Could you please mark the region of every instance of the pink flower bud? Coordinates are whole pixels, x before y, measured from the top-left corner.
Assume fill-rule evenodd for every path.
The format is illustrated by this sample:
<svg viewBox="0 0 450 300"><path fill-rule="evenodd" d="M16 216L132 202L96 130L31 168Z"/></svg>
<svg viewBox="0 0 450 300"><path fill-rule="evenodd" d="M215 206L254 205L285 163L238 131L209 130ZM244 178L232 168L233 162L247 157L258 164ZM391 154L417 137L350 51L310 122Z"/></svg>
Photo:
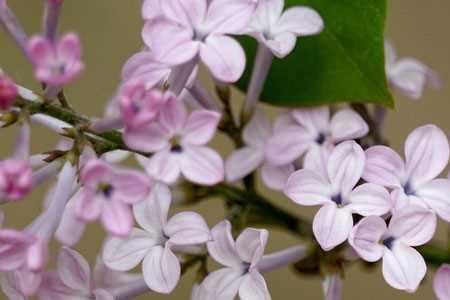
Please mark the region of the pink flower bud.
<svg viewBox="0 0 450 300"><path fill-rule="evenodd" d="M8 77L4 75L0 75L0 109L7 110L18 96L18 91L16 86L13 81L8 78Z"/></svg>
<svg viewBox="0 0 450 300"><path fill-rule="evenodd" d="M0 198L4 198L8 201L16 201L22 198L31 191L32 187L33 187L32 172L31 166L29 165L28 161L20 160L11 159L0 162Z"/></svg>

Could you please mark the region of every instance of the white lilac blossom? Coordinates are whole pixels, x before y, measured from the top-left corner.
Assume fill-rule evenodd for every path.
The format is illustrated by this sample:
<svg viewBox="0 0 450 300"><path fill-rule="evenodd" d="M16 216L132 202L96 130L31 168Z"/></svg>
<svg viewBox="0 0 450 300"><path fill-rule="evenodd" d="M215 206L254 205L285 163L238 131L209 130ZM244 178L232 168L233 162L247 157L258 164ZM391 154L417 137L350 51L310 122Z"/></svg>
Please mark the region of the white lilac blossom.
<svg viewBox="0 0 450 300"><path fill-rule="evenodd" d="M314 217L313 226L314 235L322 248L327 251L346 241L353 226L352 214L356 213L365 216L375 215L380 216L389 212L392 206L390 195L384 187L374 184L368 183L357 186L363 172L365 163L365 157L363 149L354 141L347 141L338 145L331 153L327 163L327 176L323 176L320 172L304 169L297 171L290 176L286 184L284 191L287 196L295 202L301 205L313 206L318 205L322 206Z"/></svg>
<svg viewBox="0 0 450 300"><path fill-rule="evenodd" d="M436 217L431 211L418 206L411 205L401 211L394 213L388 225L382 218L375 216L370 216L363 219L353 228L349 238L349 242L359 255L366 261L373 262L383 259L382 266L383 275L388 284L395 288L411 292L415 292L426 273L426 265L424 260L418 251L413 248L427 243L434 235L436 228Z"/></svg>
<svg viewBox="0 0 450 300"><path fill-rule="evenodd" d="M439 300L443 300L450 299L450 265L446 264L443 264L437 271L435 275L433 283L434 291L436 296Z"/></svg>
<svg viewBox="0 0 450 300"><path fill-rule="evenodd" d="M405 161L391 148L384 146L374 146L365 151L367 159L362 178L368 182L382 185L392 190L392 195L396 209L401 209L411 203L432 209L435 213L448 222L450 221L450 180L445 178L436 178L444 169L448 163L449 155L449 143L447 137L442 130L434 125L425 125L414 130L407 138L405 144Z"/></svg>
<svg viewBox="0 0 450 300"><path fill-rule="evenodd" d="M272 135L272 132L277 128L272 129L268 119L262 110L257 110L250 121L245 127L243 131L242 136L245 146L232 152L225 162L226 177L227 181L232 182L242 179L260 167L261 175L264 182L268 187L277 190L281 190L284 186L289 175L294 172L294 168L293 164L289 164L278 166L273 165L267 162L266 157L266 146L268 141Z"/></svg>
<svg viewBox="0 0 450 300"><path fill-rule="evenodd" d="M159 184L153 188L151 197L145 201L134 206L134 216L142 229L134 228L128 238L111 238L106 242L103 253L105 263L109 268L120 271L127 271L133 269L142 261L142 270L145 281L150 289L162 293L170 293L176 286L180 278L181 268L179 258L175 255L174 251L183 251L183 247L195 245L201 245L209 241L211 237L209 229L205 221L199 214L192 212L181 212L168 219L168 215L171 202L171 193L167 186Z"/></svg>
<svg viewBox="0 0 450 300"><path fill-rule="evenodd" d="M385 42L386 72L389 82L393 87L399 90L412 100L417 100L421 98L426 85L429 84L436 88L440 87L441 81L438 74L426 65L414 58L404 58L398 59L394 48L389 42Z"/></svg>
<svg viewBox="0 0 450 300"><path fill-rule="evenodd" d="M326 106L321 108L294 110L290 113L292 120L291 122L286 122L274 135L270 140L266 148L268 161L275 165L282 165L294 162L305 153L304 164L305 167L314 169L323 168L331 149L337 144L343 141L356 139L365 136L368 132L368 126L364 120L357 113L350 109L344 109L337 112L330 118L330 109Z"/></svg>

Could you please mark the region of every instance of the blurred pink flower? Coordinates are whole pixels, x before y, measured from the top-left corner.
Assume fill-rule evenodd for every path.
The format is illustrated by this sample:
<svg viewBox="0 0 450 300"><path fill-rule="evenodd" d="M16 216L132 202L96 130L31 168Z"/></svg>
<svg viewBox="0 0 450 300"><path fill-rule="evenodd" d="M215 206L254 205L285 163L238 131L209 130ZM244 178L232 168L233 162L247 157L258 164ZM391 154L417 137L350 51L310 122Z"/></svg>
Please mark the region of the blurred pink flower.
<svg viewBox="0 0 450 300"><path fill-rule="evenodd" d="M388 227L382 218L375 216L370 216L363 219L354 227L349 237L349 243L363 259L370 262L375 262L383 257L382 269L384 277L388 284L395 288L411 292L415 292L426 273L426 265L423 258L418 251L413 248L424 244L431 240L435 232L437 222L436 217L431 211L415 205L411 205L398 212L394 213L390 221Z"/></svg>
<svg viewBox="0 0 450 300"><path fill-rule="evenodd" d="M2 200L11 201L16 201L21 199L29 193L33 188L33 174L31 166L27 160L13 159L2 161L0 163L0 203Z"/></svg>
<svg viewBox="0 0 450 300"><path fill-rule="evenodd" d="M18 90L14 82L5 75L1 74L1 71L0 74L0 109L4 110L8 110L14 101L18 96Z"/></svg>
<svg viewBox="0 0 450 300"><path fill-rule="evenodd" d="M322 205L314 218L313 227L314 234L319 244L325 251L329 251L346 240L353 226L352 214L357 213L364 216L376 215L380 216L389 212L392 206L390 195L384 187L369 183L360 185L355 188L360 179L364 169L365 157L363 149L355 141L347 141L340 144L331 152L327 165L327 176L307 169L298 170L290 176L285 187L285 194L296 203L308 206Z"/></svg>
<svg viewBox="0 0 450 300"><path fill-rule="evenodd" d="M435 275L433 285L436 296L439 300L446 300L450 299L450 265L446 264L443 264L437 271Z"/></svg>

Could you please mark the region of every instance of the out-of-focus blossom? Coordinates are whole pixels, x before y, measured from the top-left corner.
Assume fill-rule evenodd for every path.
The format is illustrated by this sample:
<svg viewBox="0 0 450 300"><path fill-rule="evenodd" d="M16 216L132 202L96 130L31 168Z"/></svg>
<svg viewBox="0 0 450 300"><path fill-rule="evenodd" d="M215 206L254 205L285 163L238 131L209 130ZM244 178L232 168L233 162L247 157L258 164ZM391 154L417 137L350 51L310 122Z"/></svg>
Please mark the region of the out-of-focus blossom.
<svg viewBox="0 0 450 300"><path fill-rule="evenodd" d="M247 31L272 52L276 56L280 58L284 58L295 48L297 37L313 35L320 33L324 26L323 20L317 12L310 8L302 6L297 6L291 7L283 12L284 4L284 0L260 0L256 11Z"/></svg>
<svg viewBox="0 0 450 300"><path fill-rule="evenodd" d="M450 179L435 179L445 168L449 159L449 143L447 138L443 131L434 125L425 125L414 130L408 137L405 143L405 161L391 148L384 146L374 146L365 151L367 159L363 175L363 179L369 182L382 185L393 190L392 195L397 210L411 203L433 209L443 220L450 221Z"/></svg>
<svg viewBox="0 0 450 300"><path fill-rule="evenodd" d="M343 296L343 282L342 278L340 274L330 274L325 276L325 278L323 282L323 288L324 292L325 300L341 300Z"/></svg>
<svg viewBox="0 0 450 300"><path fill-rule="evenodd" d="M433 236L435 232L437 222L436 217L431 211L415 205L411 205L393 214L388 226L381 217L374 216L370 216L363 219L353 228L349 238L349 243L363 259L370 262L374 262L383 259L382 266L383 275L388 284L395 288L411 292L415 292L426 273L426 265L424 260L418 251L413 248L427 243Z"/></svg>
<svg viewBox="0 0 450 300"><path fill-rule="evenodd" d="M435 275L433 285L436 296L439 300L446 300L450 299L450 265L446 264L443 264L437 271Z"/></svg>
<svg viewBox="0 0 450 300"><path fill-rule="evenodd" d="M8 110L14 101L15 101L19 94L18 95L18 90L14 82L5 75L0 72L0 109L4 110Z"/></svg>
<svg viewBox="0 0 450 300"><path fill-rule="evenodd" d="M28 49L29 54L33 61L35 69L35 77L39 80L51 86L60 87L69 83L78 77L84 68L84 64L81 60L81 43L77 35L73 33L68 33L59 40L54 43L42 36L36 36L31 38L29 42Z"/></svg>
<svg viewBox="0 0 450 300"><path fill-rule="evenodd" d="M30 165L28 161L17 159L8 159L10 160L0 161L0 203L2 200L11 201L16 201L21 199L25 196L32 190L33 186L33 173Z"/></svg>
<svg viewBox="0 0 450 300"><path fill-rule="evenodd" d="M364 169L365 157L363 149L354 141L347 141L340 144L332 151L327 164L327 177L308 169L303 169L295 172L289 178L284 191L287 196L298 204L310 206L321 205L320 209L314 217L313 226L314 235L322 248L328 251L347 240L353 225L352 213L357 213L364 216L376 215L380 216L389 212L392 206L390 195L384 187L369 183L360 185L355 188L360 179Z"/></svg>
<svg viewBox="0 0 450 300"><path fill-rule="evenodd" d="M152 196L145 201L134 206L134 214L137 222L143 229L134 228L128 238L110 238L105 244L103 254L104 262L109 268L120 271L127 271L133 269L143 260L142 268L145 281L150 289L162 293L170 293L176 286L179 280L181 272L180 263L174 251L183 249L183 247L203 244L210 240L210 231L205 221L199 214L192 212L181 212L168 219L168 214L171 202L171 194L167 186L158 183L153 189Z"/></svg>

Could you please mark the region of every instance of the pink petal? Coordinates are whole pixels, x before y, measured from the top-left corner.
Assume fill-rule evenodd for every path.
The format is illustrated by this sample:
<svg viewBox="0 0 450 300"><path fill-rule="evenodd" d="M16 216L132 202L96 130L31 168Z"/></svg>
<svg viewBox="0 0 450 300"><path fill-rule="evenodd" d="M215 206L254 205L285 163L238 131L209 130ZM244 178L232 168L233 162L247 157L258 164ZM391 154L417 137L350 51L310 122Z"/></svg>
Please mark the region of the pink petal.
<svg viewBox="0 0 450 300"><path fill-rule="evenodd" d="M157 61L171 65L177 65L182 64L191 60L198 54L200 43L196 41L193 41L193 32L191 28L184 27L165 18L161 17L146 22L142 32L142 36L144 41L152 50ZM167 39L167 35L172 38Z"/></svg>
<svg viewBox="0 0 450 300"><path fill-rule="evenodd" d="M284 32L286 31L294 33L297 35L302 36L314 35L319 33L323 30L324 24L323 20L317 12L311 8L307 7L296 6L288 9L283 13L279 21L274 30L276 32Z"/></svg>
<svg viewBox="0 0 450 300"><path fill-rule="evenodd" d="M372 262L378 261L383 255L384 251L384 246L379 243L381 239L387 230L386 222L382 218L375 216L370 216L364 218L354 227L350 233L348 240L350 244L360 257L367 261Z"/></svg>
<svg viewBox="0 0 450 300"><path fill-rule="evenodd" d="M330 111L328 106L323 106L323 107L307 109L299 109L293 110L291 114L296 121L304 127L310 132L315 135L321 134L328 133L330 125Z"/></svg>
<svg viewBox="0 0 450 300"><path fill-rule="evenodd" d="M150 20L159 16L163 15L162 8L161 10L160 0L144 0L142 8L142 16L144 20Z"/></svg>
<svg viewBox="0 0 450 300"><path fill-rule="evenodd" d="M228 36L216 35L211 35L206 38L205 43L201 45L200 52L200 57L205 65L206 65L216 79L225 82L236 82L242 75L245 68L246 59L245 54L240 44L234 39Z"/></svg>
<svg viewBox="0 0 450 300"><path fill-rule="evenodd" d="M293 33L287 32L277 34L270 39L266 39L266 38L263 34L259 34L258 39L268 48L269 48L274 55L279 58L284 58L294 50L297 39Z"/></svg>
<svg viewBox="0 0 450 300"><path fill-rule="evenodd" d="M388 147L384 146L374 146L366 150L366 162L363 175L363 179L369 182L392 188L398 188L402 187L405 170L404 163L402 159L395 151Z"/></svg>
<svg viewBox="0 0 450 300"><path fill-rule="evenodd" d="M207 16L205 21L207 25L206 26L211 29L212 32L218 34L238 34L243 31L250 22L257 6L257 2L252 0L214 0L210 1Z"/></svg>
<svg viewBox="0 0 450 300"><path fill-rule="evenodd" d="M25 296L30 297L36 294L41 284L42 280L42 273L37 273L29 271L27 268L22 268L13 272L13 279L16 283L19 291L25 295Z"/></svg>
<svg viewBox="0 0 450 300"><path fill-rule="evenodd" d="M55 54L54 50L52 46L48 40L40 36L35 36L30 39L28 45L28 52L33 61L34 64L38 66L47 65L53 58Z"/></svg>
<svg viewBox="0 0 450 300"><path fill-rule="evenodd" d="M426 273L426 264L419 252L412 248L401 243L397 243L392 250L386 249L383 258L382 270L384 277L388 284L395 288L412 293L416 291L419 285Z"/></svg>
<svg viewBox="0 0 450 300"><path fill-rule="evenodd" d="M9 298L7 299L22 300L27 300L27 297L20 291L17 283L15 279L12 275L14 273L8 273L0 277L0 283L2 292Z"/></svg>
<svg viewBox="0 0 450 300"><path fill-rule="evenodd" d="M362 118L359 114L350 109L343 109L338 112L332 117L331 122L331 134L334 140L339 142L341 141L355 139L360 138L364 136L369 132L369 128L366 122Z"/></svg>
<svg viewBox="0 0 450 300"><path fill-rule="evenodd" d="M189 146L189 147L184 146L183 154L179 161L182 174L189 180L195 183L206 185L214 185L224 180L224 164L222 158L216 151L206 147Z"/></svg>
<svg viewBox="0 0 450 300"><path fill-rule="evenodd" d="M194 27L200 25L203 21L206 15L207 7L207 1L189 0L166 0L161 2L161 7L165 16L175 22L177 22L187 27Z"/></svg>
<svg viewBox="0 0 450 300"><path fill-rule="evenodd" d="M257 109L254 113L249 123L245 127L243 131L242 138L246 145L260 148L264 146L271 135L272 131L269 121L266 115L262 109Z"/></svg>
<svg viewBox="0 0 450 300"><path fill-rule="evenodd" d="M184 103L180 101L173 97L167 101L165 105L162 109L160 113L160 122L163 127L168 131L170 136L178 133L181 133L185 126L188 118L188 114L187 109Z"/></svg>
<svg viewBox="0 0 450 300"><path fill-rule="evenodd" d="M133 210L135 218L138 224L148 232L161 233L166 224L171 203L171 193L169 189L166 185L160 183L155 185L151 192L150 197L143 201L133 206Z"/></svg>
<svg viewBox="0 0 450 300"><path fill-rule="evenodd" d="M176 182L179 177L181 173L179 162L179 158L177 154L173 154L168 150L163 150L153 155L148 161L145 167L146 172L154 179L159 180L167 184L172 184Z"/></svg>
<svg viewBox="0 0 450 300"><path fill-rule="evenodd" d="M83 293L89 293L91 285L90 268L88 263L83 256L82 256L76 251L69 248L63 247L59 252L57 261L58 267L58 273L61 280L64 284L73 289L79 291Z"/></svg>
<svg viewBox="0 0 450 300"><path fill-rule="evenodd" d="M95 298L95 300L115 300L115 299L112 294L107 291L103 289L97 289L93 291L93 294Z"/></svg>
<svg viewBox="0 0 450 300"><path fill-rule="evenodd" d="M389 212L393 206L393 202L388 191L384 187L369 183L368 183L357 186L351 193L349 197L350 201L349 207L352 211L356 213L364 216L368 216L372 215L381 216Z"/></svg>
<svg viewBox="0 0 450 300"><path fill-rule="evenodd" d="M130 170L120 170L112 177L111 183L114 187L114 197L116 197L125 203L129 204L133 204L142 201L149 193L151 188L150 187L151 182L150 178L139 172Z"/></svg>
<svg viewBox="0 0 450 300"><path fill-rule="evenodd" d="M416 195L422 199L426 204L429 207L443 219L448 222L450 222L450 180L446 179L435 179L423 185L418 189L416 191Z"/></svg>
<svg viewBox="0 0 450 300"><path fill-rule="evenodd" d="M339 208L333 203L322 206L315 216L313 222L313 232L318 242L323 250L328 251L345 241L348 237L353 226L353 221L351 212L344 208Z"/></svg>
<svg viewBox="0 0 450 300"><path fill-rule="evenodd" d="M77 244L81 238L85 230L85 223L80 220L77 216L75 210L75 204L74 199L77 198L72 198L67 204L62 217L61 221L55 234L56 239L61 243L66 246L73 246Z"/></svg>
<svg viewBox="0 0 450 300"><path fill-rule="evenodd" d="M207 245L208 251L212 258L219 263L225 266L234 268L238 268L242 263L241 259L240 259L236 249L236 246L231 233L231 225L229 221L226 220L221 222L212 228L211 233L212 237L212 241L208 242Z"/></svg>
<svg viewBox="0 0 450 300"><path fill-rule="evenodd" d="M413 205L411 205L397 212L392 217L388 229L388 235L392 236L400 240L407 245L412 246L419 246L424 244L431 240L436 230L437 221L434 213L429 210Z"/></svg>
<svg viewBox="0 0 450 300"><path fill-rule="evenodd" d="M103 197L95 195L94 191L91 191L86 188L84 188L76 195L76 199L72 200L75 202L75 213L78 218L83 221L88 222L93 221L100 217L104 205L104 201Z"/></svg>
<svg viewBox="0 0 450 300"><path fill-rule="evenodd" d="M88 161L83 167L81 171L81 180L84 185L93 189L97 189L97 185L100 183L104 183L105 181L109 181L111 174L113 174L113 168L109 164L102 160L93 158Z"/></svg>
<svg viewBox="0 0 450 300"><path fill-rule="evenodd" d="M443 171L447 164L449 159L449 143L447 137L443 131L434 125L425 125L414 130L408 137L405 143L406 169L413 186L417 186L430 180L435 178Z"/></svg>
<svg viewBox="0 0 450 300"><path fill-rule="evenodd" d="M254 171L260 166L264 159L264 153L261 153L261 149L250 147L246 147L234 150L227 159L225 163L226 178L228 182L234 182L240 180Z"/></svg>
<svg viewBox="0 0 450 300"><path fill-rule="evenodd" d="M250 273L243 278L239 290L239 295L241 300L270 300L271 298L270 294L267 287L266 283L263 277L259 272L255 271L251 271Z"/></svg>
<svg viewBox="0 0 450 300"><path fill-rule="evenodd" d="M81 56L81 43L78 37L75 33L68 33L63 36L57 45L57 50L59 58L66 62L69 66L74 63L80 60Z"/></svg>
<svg viewBox="0 0 450 300"><path fill-rule="evenodd" d="M329 179L332 184L334 192L339 192L345 195L351 191L360 179L364 169L365 161L365 155L363 150L360 145L353 141L347 141L338 145L332 152L329 158L327 167Z"/></svg>
<svg viewBox="0 0 450 300"><path fill-rule="evenodd" d="M124 238L112 237L106 240L103 249L103 259L106 266L111 269L119 271L129 271L138 265L150 251L150 249L156 245L157 239L146 231L136 228L134 228L128 237Z"/></svg>
<svg viewBox="0 0 450 300"><path fill-rule="evenodd" d="M435 294L439 300L446 300L450 299L450 265L447 264L443 264L438 270L435 275L433 285Z"/></svg>
<svg viewBox="0 0 450 300"><path fill-rule="evenodd" d="M217 112L213 111L203 110L198 110L191 113L189 117L183 130L183 134L182 143L186 143L196 145L204 145L210 141L214 136L216 132L218 124L221 118L221 114Z"/></svg>
<svg viewBox="0 0 450 300"><path fill-rule="evenodd" d="M247 228L239 235L236 241L236 249L242 261L249 263L251 263L251 267L254 267L259 262L263 255L267 243L268 237L268 231L264 229Z"/></svg>
<svg viewBox="0 0 450 300"><path fill-rule="evenodd" d="M27 252L29 247L34 241L33 237L23 232L12 230L2 229L4 230L0 230L0 245L3 245L0 249L0 271L11 271L19 268L26 262L26 258Z"/></svg>
<svg viewBox="0 0 450 300"><path fill-rule="evenodd" d="M284 192L290 199L299 204L308 206L325 204L331 202L332 192L330 184L321 175L309 170L303 169L293 173L289 178L284 189Z"/></svg>
<svg viewBox="0 0 450 300"><path fill-rule="evenodd" d="M168 222L164 229L165 234L169 237L169 243L176 245L192 245L201 244L205 243L209 241L211 237L209 228L202 216L197 213L193 212L182 212L173 216Z"/></svg>
<svg viewBox="0 0 450 300"><path fill-rule="evenodd" d="M143 274L145 281L150 289L159 293L167 294L171 293L178 283L180 278L181 268L178 259L168 247L164 248L160 246L155 246L151 250L145 258L143 264Z"/></svg>
<svg viewBox="0 0 450 300"><path fill-rule="evenodd" d="M154 87L158 83L165 79L170 72L170 68L166 65L159 62L155 59L154 55L150 50L139 52L130 57L125 64L122 69L122 80L127 83L132 80L143 81L147 89Z"/></svg>
<svg viewBox="0 0 450 300"><path fill-rule="evenodd" d="M275 166L265 162L261 168L261 176L263 181L265 185L271 189L276 190L283 190L287 182L289 177L295 170L293 164L289 164L281 166Z"/></svg>
<svg viewBox="0 0 450 300"><path fill-rule="evenodd" d="M231 268L223 268L209 274L205 279L202 284L202 288L204 288L204 292L208 295L208 299L234 299L237 295L239 290L242 283L242 271Z"/></svg>
<svg viewBox="0 0 450 300"><path fill-rule="evenodd" d="M103 211L101 216L101 220L106 230L111 234L119 236L125 236L129 234L132 229L134 221L131 211L131 208L126 204L120 201L112 200L104 204Z"/></svg>
<svg viewBox="0 0 450 300"><path fill-rule="evenodd" d="M325 296L325 300L342 300L343 298L343 280L340 274L329 274L331 275L326 275L325 279L323 283L324 292Z"/></svg>

